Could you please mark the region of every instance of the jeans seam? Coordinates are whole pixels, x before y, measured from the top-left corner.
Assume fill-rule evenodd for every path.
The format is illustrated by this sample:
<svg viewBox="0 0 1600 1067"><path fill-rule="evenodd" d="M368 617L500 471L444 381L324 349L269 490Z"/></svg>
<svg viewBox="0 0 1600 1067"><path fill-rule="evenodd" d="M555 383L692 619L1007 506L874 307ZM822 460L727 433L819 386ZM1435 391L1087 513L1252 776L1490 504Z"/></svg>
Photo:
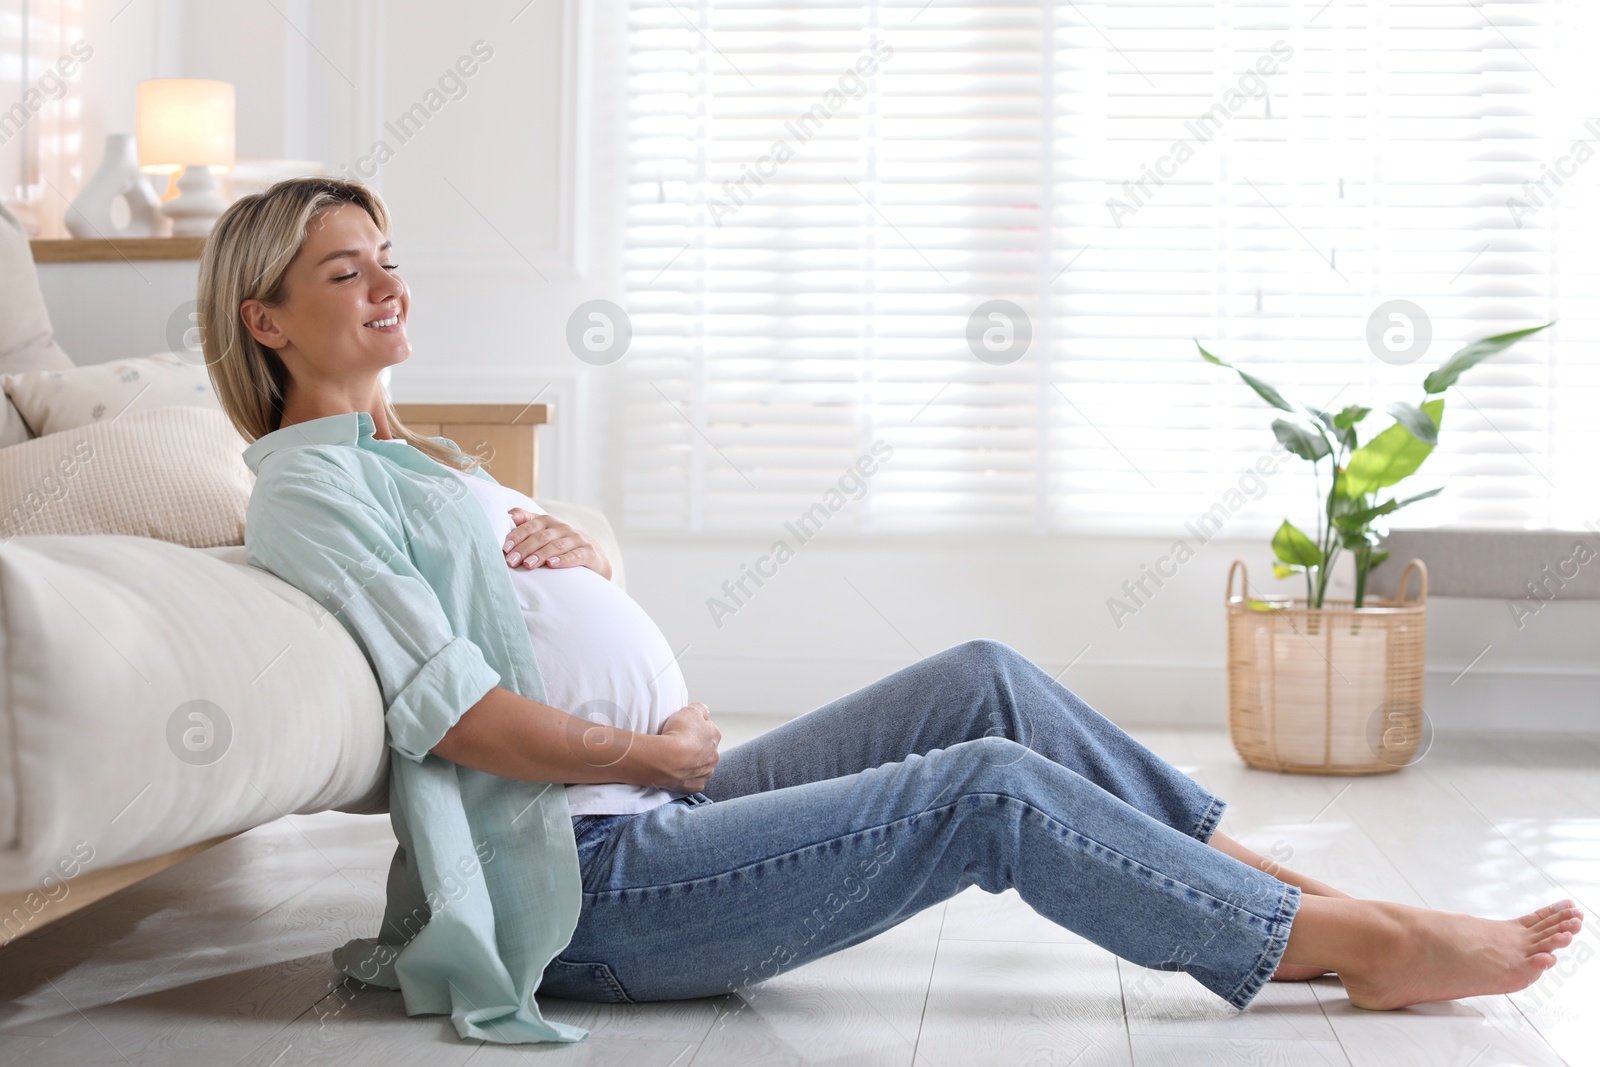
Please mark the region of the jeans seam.
<svg viewBox="0 0 1600 1067"><path fill-rule="evenodd" d="M699 884L714 878L748 870L838 841L848 840L873 831L898 826L922 815L951 810L963 799L971 797L993 797L1016 802L1025 808L1039 813L1049 824L1074 837L1103 849L1147 874L1166 879L1218 904L1231 907L1237 906L1152 868L1121 852L1058 821L1028 801L1005 793L975 792L966 794L943 807L926 809L889 822L808 844L781 854L764 858L705 878L605 890L593 895L597 898L615 894ZM1274 922L1278 920L1238 908L1265 922Z"/></svg>
<svg viewBox="0 0 1600 1067"><path fill-rule="evenodd" d="M1272 932L1256 964L1242 982L1226 999L1229 1004L1240 1010L1246 1007L1277 968L1286 949L1292 919L1298 910L1301 896L1299 887L1285 883L1276 916L1271 920Z"/></svg>
<svg viewBox="0 0 1600 1067"><path fill-rule="evenodd" d="M576 961L566 959L558 955L553 962L558 962L569 968L588 968L594 974L598 974L607 988L618 998L619 1002L631 1004L636 1003L621 985L609 965L602 961Z"/></svg>
<svg viewBox="0 0 1600 1067"><path fill-rule="evenodd" d="M848 840L902 823L916 816L908 816L902 819L861 829L850 833L815 841L783 853L765 857L740 866L721 871L709 876L684 881L631 886L621 889L606 890L592 895L598 898L613 894L698 885L713 879L758 868L775 861L789 858L809 850L828 845L835 842ZM930 811L944 809L926 809Z"/></svg>
<svg viewBox="0 0 1600 1067"><path fill-rule="evenodd" d="M1214 834L1227 806L1227 802L1216 796L1212 796L1210 805L1193 832L1192 836L1204 843L1208 843L1210 838Z"/></svg>
<svg viewBox="0 0 1600 1067"><path fill-rule="evenodd" d="M595 964L608 985L615 993L620 998L621 1002L631 1004L636 1002L628 995L612 971L609 965L601 962Z"/></svg>

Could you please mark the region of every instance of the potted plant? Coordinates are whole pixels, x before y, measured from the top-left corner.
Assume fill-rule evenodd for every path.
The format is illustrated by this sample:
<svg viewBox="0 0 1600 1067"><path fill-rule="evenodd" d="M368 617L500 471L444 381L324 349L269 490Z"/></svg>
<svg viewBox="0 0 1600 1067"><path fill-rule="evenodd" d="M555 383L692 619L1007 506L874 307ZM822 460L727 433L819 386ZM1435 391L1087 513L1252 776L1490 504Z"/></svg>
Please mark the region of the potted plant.
<svg viewBox="0 0 1600 1067"><path fill-rule="evenodd" d="M1540 326L1481 338L1460 349L1424 379L1421 403L1396 402L1386 409L1394 422L1362 443L1360 431L1373 409L1354 403L1334 413L1288 400L1279 390L1195 344L1206 361L1235 371L1254 392L1283 415L1273 420L1272 432L1289 452L1312 463L1316 489L1315 536L1285 519L1272 538L1275 576L1305 575L1305 598L1251 595L1243 561L1235 561L1228 578L1229 729L1236 750L1251 766L1306 773L1383 773L1406 765L1416 757L1424 726L1422 711L1426 570L1420 560L1410 561L1393 601L1366 604L1367 578L1390 554L1380 548L1388 515L1440 492L1443 486L1405 497L1392 489L1415 473L1436 447L1448 390L1466 370L1553 324ZM1354 555L1354 601L1330 600L1326 595L1333 563L1344 550ZM1406 600L1411 571L1418 572L1416 600ZM1245 579L1237 596L1233 589L1236 574Z"/></svg>

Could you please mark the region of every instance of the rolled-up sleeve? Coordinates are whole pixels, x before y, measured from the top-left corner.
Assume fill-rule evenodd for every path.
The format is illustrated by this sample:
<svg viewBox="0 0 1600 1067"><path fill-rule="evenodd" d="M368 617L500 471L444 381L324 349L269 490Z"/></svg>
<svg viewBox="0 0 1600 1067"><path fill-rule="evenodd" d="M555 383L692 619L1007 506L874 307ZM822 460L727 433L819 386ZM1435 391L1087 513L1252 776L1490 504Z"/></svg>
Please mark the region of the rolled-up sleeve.
<svg viewBox="0 0 1600 1067"><path fill-rule="evenodd" d="M397 523L375 506L333 482L303 477L258 481L246 519L246 559L252 565L267 570L315 599L341 622L365 653L381 687L389 744L408 759L420 763L466 711L502 681L474 642L455 633L432 585L414 565L401 542Z"/></svg>

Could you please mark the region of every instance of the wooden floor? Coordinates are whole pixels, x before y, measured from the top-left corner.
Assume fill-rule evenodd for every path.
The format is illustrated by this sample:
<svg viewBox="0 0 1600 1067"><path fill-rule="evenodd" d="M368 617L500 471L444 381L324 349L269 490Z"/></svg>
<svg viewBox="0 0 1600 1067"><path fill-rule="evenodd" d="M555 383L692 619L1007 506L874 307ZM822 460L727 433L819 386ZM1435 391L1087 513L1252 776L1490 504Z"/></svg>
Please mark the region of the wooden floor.
<svg viewBox="0 0 1600 1067"><path fill-rule="evenodd" d="M326 814L284 819L251 831L0 952L0 1065L359 1065L616 1064L669 1067L792 1063L854 1065L1326 1064L1395 1065L1600 1064L1600 930L1587 931L1538 985L1522 993L1384 1013L1354 1011L1336 981L1270 985L1245 1013L1233 1012L1187 977L1135 968L1035 915L1012 891L995 897L973 889L862 945L780 976L739 996L640 1006L591 1005L540 998L548 1016L591 1029L588 1041L566 1046L501 1046L459 1041L446 1016L406 1017L398 992L338 987L328 953L347 939L376 932L393 842L387 818ZM1600 736L1446 735L1420 763L1396 775L1357 779L1282 776L1245 769L1220 732L1135 731L1141 739L1231 803L1222 828L1268 856L1360 895L1505 917L1569 895L1593 914L1600 901ZM718 719L729 745L761 728Z"/></svg>

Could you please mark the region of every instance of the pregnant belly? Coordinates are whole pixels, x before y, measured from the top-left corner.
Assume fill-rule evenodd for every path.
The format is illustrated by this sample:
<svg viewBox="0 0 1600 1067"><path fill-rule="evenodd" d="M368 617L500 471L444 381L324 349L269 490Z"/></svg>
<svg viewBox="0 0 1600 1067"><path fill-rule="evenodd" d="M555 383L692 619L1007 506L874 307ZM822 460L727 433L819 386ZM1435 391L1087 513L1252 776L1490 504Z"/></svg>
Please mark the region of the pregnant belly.
<svg viewBox="0 0 1600 1067"><path fill-rule="evenodd" d="M546 703L581 718L646 734L657 733L666 718L687 704L686 685L667 640L646 612L620 588L587 567L510 572L546 690Z"/></svg>

